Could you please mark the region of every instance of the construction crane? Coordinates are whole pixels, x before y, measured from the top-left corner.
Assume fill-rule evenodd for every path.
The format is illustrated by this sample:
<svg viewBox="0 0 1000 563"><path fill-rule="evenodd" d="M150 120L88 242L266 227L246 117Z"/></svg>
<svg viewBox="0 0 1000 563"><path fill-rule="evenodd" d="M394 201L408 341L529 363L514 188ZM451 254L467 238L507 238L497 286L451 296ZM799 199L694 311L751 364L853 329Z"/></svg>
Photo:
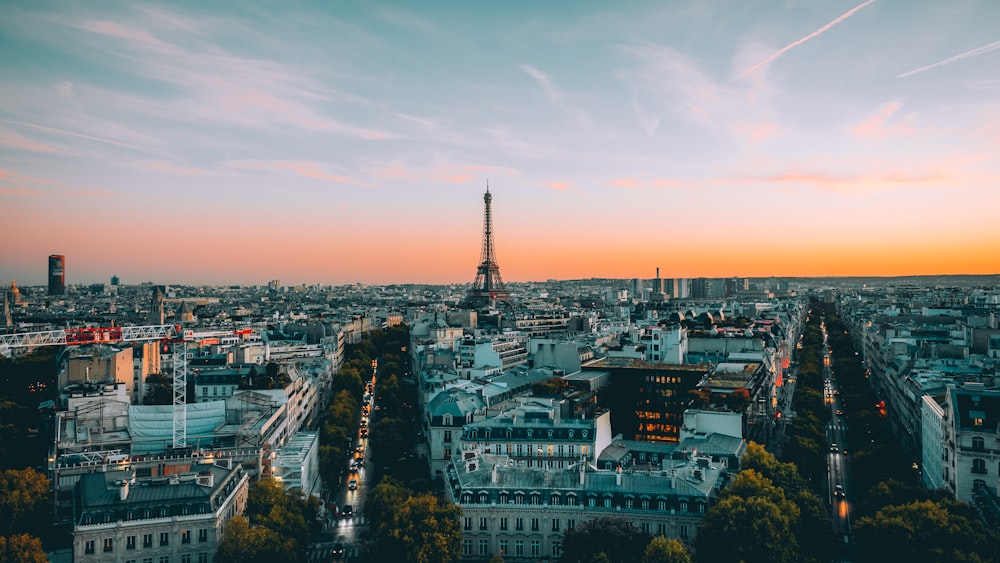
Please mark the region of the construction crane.
<svg viewBox="0 0 1000 563"><path fill-rule="evenodd" d="M109 344L125 342L159 341L172 346L172 369L172 444L174 449L186 447L186 421L187 344L191 342L206 342L226 336L246 337L253 333L253 329L247 328L233 330L203 331L185 330L179 325L153 325L145 326L80 327L48 331L19 333L0 335L0 349L49 346L73 346L91 344Z"/></svg>

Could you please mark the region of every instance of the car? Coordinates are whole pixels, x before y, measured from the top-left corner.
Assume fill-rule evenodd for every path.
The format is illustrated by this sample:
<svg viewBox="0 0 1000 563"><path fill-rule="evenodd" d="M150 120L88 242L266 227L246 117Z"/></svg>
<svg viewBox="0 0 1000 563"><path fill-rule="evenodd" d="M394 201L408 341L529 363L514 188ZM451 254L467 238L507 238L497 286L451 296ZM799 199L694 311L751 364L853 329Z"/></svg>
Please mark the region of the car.
<svg viewBox="0 0 1000 563"><path fill-rule="evenodd" d="M357 490L358 486L358 482L356 478L351 478L349 481L349 489L352 490ZM344 508L345 512L350 505L346 505Z"/></svg>
<svg viewBox="0 0 1000 563"><path fill-rule="evenodd" d="M344 505L341 510L341 515L344 517L349 517L353 516L353 506L351 505Z"/></svg>
<svg viewBox="0 0 1000 563"><path fill-rule="evenodd" d="M344 544L341 542L335 542L331 549L331 554L335 557L342 557L345 552Z"/></svg>
<svg viewBox="0 0 1000 563"><path fill-rule="evenodd" d="M839 415L843 415L843 414L842 410L837 410L836 413L836 415L841 416Z"/></svg>
<svg viewBox="0 0 1000 563"><path fill-rule="evenodd" d="M838 444L836 443L831 443L830 448L830 452L835 453L837 453L839 450Z"/></svg>
<svg viewBox="0 0 1000 563"><path fill-rule="evenodd" d="M842 498L846 498L846 493L844 488L842 484L836 484L834 488L834 497Z"/></svg>

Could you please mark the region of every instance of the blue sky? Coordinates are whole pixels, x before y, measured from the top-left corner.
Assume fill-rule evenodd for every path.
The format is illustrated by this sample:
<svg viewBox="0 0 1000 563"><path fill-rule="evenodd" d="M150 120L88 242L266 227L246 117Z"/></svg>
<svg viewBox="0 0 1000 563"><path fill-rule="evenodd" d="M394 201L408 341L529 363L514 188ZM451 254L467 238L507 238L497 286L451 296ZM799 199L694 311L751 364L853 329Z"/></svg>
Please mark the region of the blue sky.
<svg viewBox="0 0 1000 563"><path fill-rule="evenodd" d="M483 189L492 186L498 263L508 281L588 277L651 277L658 266L667 276L989 273L998 272L996 211L1000 202L1000 5L990 1L730 1L679 2L420 2L179 3L103 2L6 3L0 17L0 216L11 241L0 249L0 281L43 284L47 254L66 254L68 283L103 282L116 273L126 282L199 283L371 283L472 281L479 258Z"/></svg>

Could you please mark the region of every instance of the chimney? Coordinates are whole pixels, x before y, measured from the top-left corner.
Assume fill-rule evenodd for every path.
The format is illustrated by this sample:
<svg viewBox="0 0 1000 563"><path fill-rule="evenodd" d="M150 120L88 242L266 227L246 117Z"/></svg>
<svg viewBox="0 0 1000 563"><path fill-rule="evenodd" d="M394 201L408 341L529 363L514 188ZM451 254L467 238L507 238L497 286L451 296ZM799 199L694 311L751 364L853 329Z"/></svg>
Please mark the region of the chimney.
<svg viewBox="0 0 1000 563"><path fill-rule="evenodd" d="M130 486L129 480L125 479L119 483L119 497L121 501L126 501L128 496L129 490L129 484Z"/></svg>
<svg viewBox="0 0 1000 563"><path fill-rule="evenodd" d="M585 485L586 464L582 460L579 466L580 468L580 474L579 483L581 486Z"/></svg>
<svg viewBox="0 0 1000 563"><path fill-rule="evenodd" d="M618 465L616 475L616 486L621 486L622 484L622 470L620 465Z"/></svg>
<svg viewBox="0 0 1000 563"><path fill-rule="evenodd" d="M492 484L497 484L499 476L498 475L498 468L497 464L494 464L492 468L491 476L491 480Z"/></svg>

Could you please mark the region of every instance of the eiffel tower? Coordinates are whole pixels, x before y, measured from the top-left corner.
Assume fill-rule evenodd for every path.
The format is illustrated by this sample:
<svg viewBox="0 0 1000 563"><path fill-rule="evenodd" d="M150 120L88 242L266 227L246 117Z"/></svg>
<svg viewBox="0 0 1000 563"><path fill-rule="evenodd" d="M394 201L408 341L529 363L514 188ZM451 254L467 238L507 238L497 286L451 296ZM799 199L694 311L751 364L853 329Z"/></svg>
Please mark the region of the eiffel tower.
<svg viewBox="0 0 1000 563"><path fill-rule="evenodd" d="M492 196L487 185L486 192L484 196L485 209L484 220L484 229L481 258L476 277L463 303L466 308L480 308L493 307L499 304L512 305L512 300L503 283L494 252L491 204Z"/></svg>

